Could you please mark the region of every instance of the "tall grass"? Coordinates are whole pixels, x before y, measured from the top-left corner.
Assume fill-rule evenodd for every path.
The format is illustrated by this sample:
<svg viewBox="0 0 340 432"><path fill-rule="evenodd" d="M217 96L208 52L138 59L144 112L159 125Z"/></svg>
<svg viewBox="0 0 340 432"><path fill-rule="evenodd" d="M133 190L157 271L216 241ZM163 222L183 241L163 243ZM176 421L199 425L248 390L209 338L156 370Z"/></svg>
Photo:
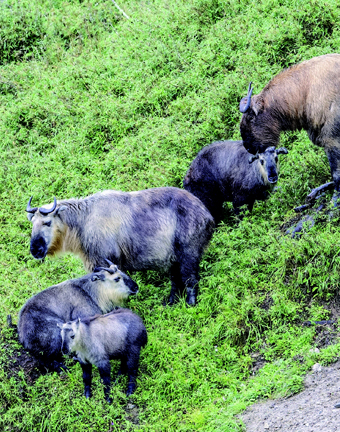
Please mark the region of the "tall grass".
<svg viewBox="0 0 340 432"><path fill-rule="evenodd" d="M338 222L325 220L298 240L283 236L280 226L294 215L291 208L302 203L309 189L331 179L325 152L311 144L304 132L284 135L281 140L290 152L282 161L279 188L267 202L255 204L253 213L239 223L226 205L226 219L218 228L202 262L199 303L195 308L187 308L183 299L175 307L164 307L163 302L171 290L167 276L152 272L134 274L141 290L139 296L127 305L144 319L149 335L149 345L143 350L137 393L128 402L123 392L126 383L120 382L112 389L113 405L106 405L97 371L94 378L94 396L89 402L83 398L80 366L70 363L70 373L43 375L33 384L24 372L12 375L8 368L18 348L13 331L5 328L5 316L10 313L15 321L20 308L30 296L51 285L84 274L82 263L72 255L37 262L29 254L30 225L23 211L31 194L38 206L59 198L81 197L109 187L126 191L161 186L181 186L182 179L190 163L200 149L214 140L240 138L238 103L252 80L258 93L271 77L287 66L313 56L340 51L340 7L336 1L254 1L232 0L148 1L124 0L118 3L131 19L126 19L110 1L6 0L0 3L0 198L1 325L0 354L0 426L7 431L105 431L132 430L163 431L242 431L242 425L235 415L258 398L290 394L301 389L304 374L316 360L327 362L337 357L338 345L329 346L318 353L309 351L316 343L316 328L302 326L303 321L328 318L339 288L340 242ZM261 358L266 364L256 373L252 372L255 358Z"/></svg>

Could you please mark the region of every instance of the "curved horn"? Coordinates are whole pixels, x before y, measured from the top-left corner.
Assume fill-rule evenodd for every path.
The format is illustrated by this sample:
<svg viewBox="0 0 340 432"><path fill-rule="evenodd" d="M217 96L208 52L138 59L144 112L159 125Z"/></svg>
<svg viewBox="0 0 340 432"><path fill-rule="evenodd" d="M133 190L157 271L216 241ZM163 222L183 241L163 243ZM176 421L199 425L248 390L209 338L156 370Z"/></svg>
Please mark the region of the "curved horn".
<svg viewBox="0 0 340 432"><path fill-rule="evenodd" d="M93 273L96 273L102 271L106 271L111 274L114 274L115 272L116 271L110 268L107 268L99 266L97 267L93 270Z"/></svg>
<svg viewBox="0 0 340 432"><path fill-rule="evenodd" d="M109 265L110 266L114 265L114 263L112 263L109 259L105 259L105 260Z"/></svg>
<svg viewBox="0 0 340 432"><path fill-rule="evenodd" d="M277 155L278 154L288 154L288 150L286 148L282 147L276 150Z"/></svg>
<svg viewBox="0 0 340 432"><path fill-rule="evenodd" d="M27 205L26 212L31 213L35 213L38 209L38 207L34 207L34 208L31 207L31 203L33 196L31 196Z"/></svg>
<svg viewBox="0 0 340 432"><path fill-rule="evenodd" d="M249 164L250 164L254 162L255 160L259 159L259 154L257 153L258 154L249 156L249 160L248 158Z"/></svg>
<svg viewBox="0 0 340 432"><path fill-rule="evenodd" d="M251 97L253 90L253 88L251 88L252 83L251 81L248 88L248 92L246 97L242 98L240 104L239 109L241 113L245 113L249 109L251 101Z"/></svg>
<svg viewBox="0 0 340 432"><path fill-rule="evenodd" d="M53 212L56 208L57 202L56 198L54 196L54 203L51 209L49 209L39 208L39 212L43 215L48 215L48 214Z"/></svg>

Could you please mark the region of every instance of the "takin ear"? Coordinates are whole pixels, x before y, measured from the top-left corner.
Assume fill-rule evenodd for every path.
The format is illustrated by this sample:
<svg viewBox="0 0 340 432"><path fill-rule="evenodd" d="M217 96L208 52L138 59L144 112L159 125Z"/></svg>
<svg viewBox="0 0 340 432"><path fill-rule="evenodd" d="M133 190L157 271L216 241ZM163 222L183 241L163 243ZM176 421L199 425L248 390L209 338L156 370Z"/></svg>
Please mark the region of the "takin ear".
<svg viewBox="0 0 340 432"><path fill-rule="evenodd" d="M256 98L256 96L255 96L252 101L251 105L251 109L252 109L256 117L260 112L262 112L264 109L264 104L262 99Z"/></svg>
<svg viewBox="0 0 340 432"><path fill-rule="evenodd" d="M57 325L61 330L63 328L63 324L57 323Z"/></svg>
<svg viewBox="0 0 340 432"><path fill-rule="evenodd" d="M91 281L94 282L98 280L100 280L104 281L105 279L105 275L101 274L93 274L91 277Z"/></svg>
<svg viewBox="0 0 340 432"><path fill-rule="evenodd" d="M34 213L27 213L27 218L30 222L31 221L34 215Z"/></svg>
<svg viewBox="0 0 340 432"><path fill-rule="evenodd" d="M58 216L60 212L61 212L67 209L67 208L66 206L62 206L58 208L57 208L54 214L54 216Z"/></svg>
<svg viewBox="0 0 340 432"><path fill-rule="evenodd" d="M282 147L276 150L276 154L288 154L288 150L286 148Z"/></svg>
<svg viewBox="0 0 340 432"><path fill-rule="evenodd" d="M254 162L255 160L259 159L259 155L257 154L255 155L253 155L249 156L249 160L248 158L249 164L250 164Z"/></svg>

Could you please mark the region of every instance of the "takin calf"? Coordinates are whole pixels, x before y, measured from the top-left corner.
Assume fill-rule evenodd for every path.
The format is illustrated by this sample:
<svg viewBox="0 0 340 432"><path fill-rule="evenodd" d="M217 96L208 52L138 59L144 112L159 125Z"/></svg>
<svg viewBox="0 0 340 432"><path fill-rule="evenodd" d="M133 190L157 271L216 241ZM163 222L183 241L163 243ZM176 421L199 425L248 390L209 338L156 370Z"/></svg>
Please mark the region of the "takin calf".
<svg viewBox="0 0 340 432"><path fill-rule="evenodd" d="M30 249L33 256L38 259L60 252L72 252L80 256L87 270L92 271L96 266L103 265L107 257L124 271L135 271L151 269L170 271L172 285L169 303L174 303L178 291L187 290L187 304L196 303L199 265L203 252L211 238L214 226L213 218L200 200L188 192L174 187L165 187L132 192L124 192L109 190L81 199L62 200L57 204L56 198L51 208L32 208L30 199L27 208L28 218L33 224Z"/></svg>
<svg viewBox="0 0 340 432"><path fill-rule="evenodd" d="M28 300L19 313L18 327L19 339L23 346L37 358L41 364L49 369L58 371L64 366L60 363L62 339L57 324L62 324L72 320L100 313L105 313L111 310L117 305L121 304L129 295L137 293L138 287L134 281L112 264L109 268L98 268L96 272L76 279L66 281L43 290Z"/></svg>
<svg viewBox="0 0 340 432"><path fill-rule="evenodd" d="M247 204L250 212L252 210L255 200L265 200L269 192L277 182L279 169L278 154L288 154L287 150L283 147L276 150L275 147L269 147L262 153L252 156L246 151L241 141L218 141L202 149L192 163L183 181L184 188L196 196L203 202L214 218L216 224L221 221L224 201L232 201L236 215L240 213L240 207Z"/></svg>
<svg viewBox="0 0 340 432"><path fill-rule="evenodd" d="M121 365L119 374L128 374L128 385L126 394L130 395L135 391L140 351L147 343L147 332L141 318L127 309L119 309L104 315L97 315L93 317L80 319L58 326L61 328L62 350L64 353L75 352L83 370L84 394L87 398L91 397L92 363L97 367L104 384L104 390L105 398L110 404L110 359L121 359Z"/></svg>
<svg viewBox="0 0 340 432"><path fill-rule="evenodd" d="M318 146L323 147L327 155L338 198L340 190L340 54L329 54L313 58L291 67L276 75L264 88L259 94L252 97L252 88L250 83L247 96L240 101L240 110L243 114L240 126L241 135L245 148L252 153L263 152L268 147L277 145L281 131L306 129L311 141Z"/></svg>

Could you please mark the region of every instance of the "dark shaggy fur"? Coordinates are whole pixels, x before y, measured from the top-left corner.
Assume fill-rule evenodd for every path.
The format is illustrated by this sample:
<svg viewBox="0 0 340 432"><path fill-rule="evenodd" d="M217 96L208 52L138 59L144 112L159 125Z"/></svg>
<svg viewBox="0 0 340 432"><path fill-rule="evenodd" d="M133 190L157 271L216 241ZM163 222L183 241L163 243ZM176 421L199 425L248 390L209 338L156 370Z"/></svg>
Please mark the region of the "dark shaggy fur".
<svg viewBox="0 0 340 432"><path fill-rule="evenodd" d="M125 274L118 270L116 266L110 266L111 273L104 270L84 276L78 279L70 280L48 288L29 299L19 313L18 331L20 341L46 368L58 370L62 366L59 362L61 358L61 342L60 330L57 325L65 323L71 320L109 311L113 309L117 304L121 304L128 295L137 292L138 288L137 284Z"/></svg>
<svg viewBox="0 0 340 432"><path fill-rule="evenodd" d="M173 304L177 292L187 288L187 304L196 304L199 262L213 232L214 220L203 204L195 197L186 191L171 187L164 187L132 192L124 192L109 190L81 199L72 199L59 202L55 210L47 215L41 214L40 209L33 209L28 216L33 224L31 240L31 254L38 259L60 252L73 252L81 257L86 268L91 271L95 267L104 263L107 257L125 271L145 270L147 269L170 270L172 286L169 302Z"/></svg>
<svg viewBox="0 0 340 432"><path fill-rule="evenodd" d="M81 319L61 325L61 335L63 342L63 352L75 352L83 370L84 392L86 398L91 397L92 364L98 367L99 372L104 384L104 392L106 400L112 402L109 396L110 390L110 359L121 359L121 364L120 373L128 375L128 385L126 394L130 395L135 391L140 353L141 348L145 346L147 342L147 332L141 318L127 309L120 309L104 315L99 315L89 318Z"/></svg>
<svg viewBox="0 0 340 432"><path fill-rule="evenodd" d="M248 110L247 107L248 97L242 99L240 107L245 109L240 125L241 135L246 149L251 153L262 152L269 146L276 146L278 142L281 131L290 130L299 130L303 129L307 131L312 142L324 148L328 158L336 190L340 192L340 58L340 54L329 54L313 58L291 67L283 71L272 79L259 94L252 97Z"/></svg>
<svg viewBox="0 0 340 432"><path fill-rule="evenodd" d="M282 148L277 150L273 147L268 148L265 152L257 156L254 161L249 161L250 154L245 149L241 141L218 141L202 149L192 163L183 181L184 188L199 198L206 206L214 218L216 223L221 221L223 206L224 201L232 201L236 214L239 214L239 207L246 204L251 212L255 200L264 200L278 179L278 153L287 153L286 149Z"/></svg>

